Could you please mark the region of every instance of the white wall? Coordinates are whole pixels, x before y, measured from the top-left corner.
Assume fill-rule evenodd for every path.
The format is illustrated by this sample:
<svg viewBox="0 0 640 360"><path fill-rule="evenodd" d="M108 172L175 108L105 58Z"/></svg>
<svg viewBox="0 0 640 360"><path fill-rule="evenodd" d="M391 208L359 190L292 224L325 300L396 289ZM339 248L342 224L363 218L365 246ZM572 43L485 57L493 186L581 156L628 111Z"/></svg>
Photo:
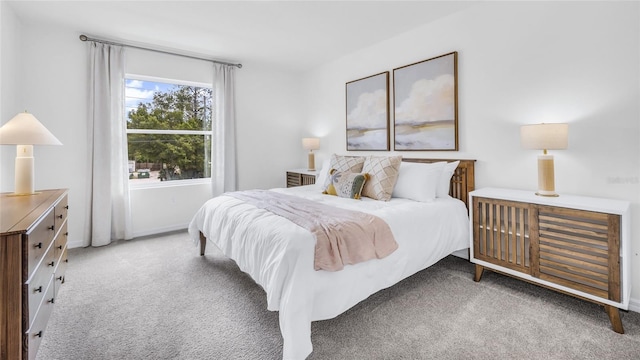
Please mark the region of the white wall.
<svg viewBox="0 0 640 360"><path fill-rule="evenodd" d="M239 169L239 189L286 187L286 169L299 168L306 164L306 154L302 147L301 139L307 134L301 131L304 122L302 102L302 85L298 74L281 69L254 63L244 63L242 69L237 72L237 142Z"/></svg>
<svg viewBox="0 0 640 360"><path fill-rule="evenodd" d="M546 122L570 122L569 149L553 152L556 159L556 190L560 193L624 199L632 202L632 274L634 310L640 311L640 233L640 111L639 107L640 51L640 4L636 2L569 2L515 3L500 2L478 5L319 67L306 75L306 131L323 136L320 156L325 158L333 152L345 153L345 83L360 78L419 61L453 51L458 51L459 121L460 152L397 152L407 157L467 158L476 160L476 187L501 187L534 190L537 186L536 151L520 149L518 128L523 124Z"/></svg>
<svg viewBox="0 0 640 360"><path fill-rule="evenodd" d="M12 109L6 111L10 117L22 109L28 109L65 145L61 146L35 147L36 188L69 188L70 209L69 230L69 242L72 247L81 246L87 211L86 183L87 143L88 53L87 44L77 39L83 29L70 29L50 24L21 22L3 8L2 23L3 54L16 51L5 68L3 55L2 84L5 88L4 75L13 74L11 82L20 84L23 91L16 91L14 97L3 95L2 103L10 103ZM265 65L246 63L242 69L237 70L236 92L238 137L238 175L240 189L284 187L286 168L302 166L304 154L300 144L301 130L301 104L294 99L301 97L298 75ZM185 186L179 190L172 187L131 190L134 235L140 236L185 227L199 206L211 196L210 187L206 185ZM189 60L182 58L127 49L127 72L211 83L209 63ZM12 191L14 149L8 149L2 158L0 191ZM284 140L273 141L274 136ZM5 37L10 38L5 47Z"/></svg>
<svg viewBox="0 0 640 360"><path fill-rule="evenodd" d="M81 245L86 216L87 132L86 122L87 114L87 75L88 71L87 50L80 42L76 34L63 29L23 22L20 31L22 36L21 51L21 70L18 76L23 85L21 107L29 110L62 142L62 146L34 146L35 168L35 189L69 188L69 246ZM7 188L3 187L2 191L12 191L12 187ZM7 169L3 163L3 171Z"/></svg>
<svg viewBox="0 0 640 360"><path fill-rule="evenodd" d="M65 146L34 146L35 166L35 189L56 188L70 188L69 206L75 214L69 222L70 241L77 240L82 232L84 217L84 184L86 143L85 139L86 128L81 120L85 115L84 106L86 84L83 77L86 67L85 54L79 44L63 41L65 34L56 29L27 26L14 15L10 7L3 2L2 7L2 124L19 112L26 110L34 114ZM14 191L14 169L15 147L2 146L0 192L10 192Z"/></svg>
<svg viewBox="0 0 640 360"><path fill-rule="evenodd" d="M20 55L21 55L20 46L21 37L19 31L20 25L19 21L11 8L4 2L0 2L0 125L5 123L14 117L17 113L25 110L20 102L21 96L21 82L19 77L21 68ZM0 162L2 166L0 173L0 189L5 188L13 189L14 179L13 165L16 153L15 146L7 145L0 145ZM9 167L10 171L5 171L5 165Z"/></svg>

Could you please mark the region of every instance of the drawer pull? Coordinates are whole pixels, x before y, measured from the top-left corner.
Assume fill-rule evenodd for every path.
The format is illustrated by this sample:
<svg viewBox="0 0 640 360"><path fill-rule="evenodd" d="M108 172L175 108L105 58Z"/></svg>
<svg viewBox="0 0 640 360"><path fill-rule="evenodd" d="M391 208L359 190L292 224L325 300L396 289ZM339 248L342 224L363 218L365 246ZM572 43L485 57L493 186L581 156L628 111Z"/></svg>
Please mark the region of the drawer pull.
<svg viewBox="0 0 640 360"><path fill-rule="evenodd" d="M69 205L66 205L64 208L68 210L69 209Z"/></svg>
<svg viewBox="0 0 640 360"><path fill-rule="evenodd" d="M69 236L67 235L70 233L66 232L64 234L65 236Z"/></svg>
<svg viewBox="0 0 640 360"><path fill-rule="evenodd" d="M34 334L34 337L42 337L42 331L37 332L39 333Z"/></svg>
<svg viewBox="0 0 640 360"><path fill-rule="evenodd" d="M48 266L49 266L53 267L55 264L55 262L53 261L49 263L48 262Z"/></svg>
<svg viewBox="0 0 640 360"><path fill-rule="evenodd" d="M51 231L55 230L55 226L53 225L51 226L46 229L51 230L53 230Z"/></svg>
<svg viewBox="0 0 640 360"><path fill-rule="evenodd" d="M54 304L54 298L49 299L51 300L47 300L47 304L48 303Z"/></svg>
<svg viewBox="0 0 640 360"><path fill-rule="evenodd" d="M39 243L34 245L34 248L39 248L41 249L42 248L42 244L40 241Z"/></svg>
<svg viewBox="0 0 640 360"><path fill-rule="evenodd" d="M38 286L40 287L34 289L34 293L40 292L41 294L42 290L42 286Z"/></svg>
<svg viewBox="0 0 640 360"><path fill-rule="evenodd" d="M68 258L63 261L66 263L68 263Z"/></svg>
<svg viewBox="0 0 640 360"><path fill-rule="evenodd" d="M61 276L60 276L55 279L61 281L62 281L63 277Z"/></svg>
<svg viewBox="0 0 640 360"><path fill-rule="evenodd" d="M59 245L57 248L61 250L63 247L62 245Z"/></svg>
<svg viewBox="0 0 640 360"><path fill-rule="evenodd" d="M57 216L60 220L61 219L63 218L63 215L61 214Z"/></svg>

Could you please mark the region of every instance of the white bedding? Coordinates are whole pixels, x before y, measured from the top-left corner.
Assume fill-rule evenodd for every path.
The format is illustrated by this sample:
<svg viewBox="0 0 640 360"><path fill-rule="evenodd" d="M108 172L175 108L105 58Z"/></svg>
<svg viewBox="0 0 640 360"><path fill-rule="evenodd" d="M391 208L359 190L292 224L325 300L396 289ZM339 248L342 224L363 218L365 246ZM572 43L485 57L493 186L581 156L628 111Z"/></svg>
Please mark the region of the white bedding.
<svg viewBox="0 0 640 360"><path fill-rule="evenodd" d="M315 241L311 233L283 218L229 196L219 196L208 201L195 215L189 226L189 232L194 242L198 243L200 231L228 257L236 261L239 267L263 287L267 295L268 310L279 311L280 327L284 342L283 349L283 359L304 359L312 352L312 346L310 338L311 322L335 317L379 290L386 288L415 273L432 265L444 257L457 250L468 248L468 215L464 203L454 198L438 198L433 202L425 203L395 198L388 202L377 201L365 198L360 201L322 194L318 185L271 190L299 196L339 207L367 212L380 217L388 223L400 248L384 259L376 259L349 266L338 272L315 271L313 267Z"/></svg>

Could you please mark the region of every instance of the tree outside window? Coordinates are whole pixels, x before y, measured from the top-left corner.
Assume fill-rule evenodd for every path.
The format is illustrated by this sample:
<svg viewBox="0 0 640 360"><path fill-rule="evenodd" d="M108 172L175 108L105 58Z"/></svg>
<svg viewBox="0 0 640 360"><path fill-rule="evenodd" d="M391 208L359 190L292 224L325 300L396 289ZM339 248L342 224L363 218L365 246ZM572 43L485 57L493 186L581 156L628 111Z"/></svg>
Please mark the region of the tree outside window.
<svg viewBox="0 0 640 360"><path fill-rule="evenodd" d="M129 169L131 182L139 183L204 178L211 178L212 98L212 89L208 86L188 84L176 84L132 78L127 78L125 92Z"/></svg>

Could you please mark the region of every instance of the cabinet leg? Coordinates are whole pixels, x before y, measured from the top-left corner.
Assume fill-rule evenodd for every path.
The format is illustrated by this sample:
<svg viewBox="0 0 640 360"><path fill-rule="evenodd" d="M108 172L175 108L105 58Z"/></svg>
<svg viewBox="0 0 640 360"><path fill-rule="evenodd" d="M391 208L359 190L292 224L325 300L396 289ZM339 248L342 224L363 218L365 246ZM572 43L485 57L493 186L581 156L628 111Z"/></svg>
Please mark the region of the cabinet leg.
<svg viewBox="0 0 640 360"><path fill-rule="evenodd" d="M475 264L475 273L474 280L475 282L479 282L480 281L483 274L484 268L482 265Z"/></svg>
<svg viewBox="0 0 640 360"><path fill-rule="evenodd" d="M609 317L612 327L615 332L620 334L624 334L624 331L622 323L620 317L619 313L619 309L616 307L608 305L604 305L604 308L606 312Z"/></svg>

